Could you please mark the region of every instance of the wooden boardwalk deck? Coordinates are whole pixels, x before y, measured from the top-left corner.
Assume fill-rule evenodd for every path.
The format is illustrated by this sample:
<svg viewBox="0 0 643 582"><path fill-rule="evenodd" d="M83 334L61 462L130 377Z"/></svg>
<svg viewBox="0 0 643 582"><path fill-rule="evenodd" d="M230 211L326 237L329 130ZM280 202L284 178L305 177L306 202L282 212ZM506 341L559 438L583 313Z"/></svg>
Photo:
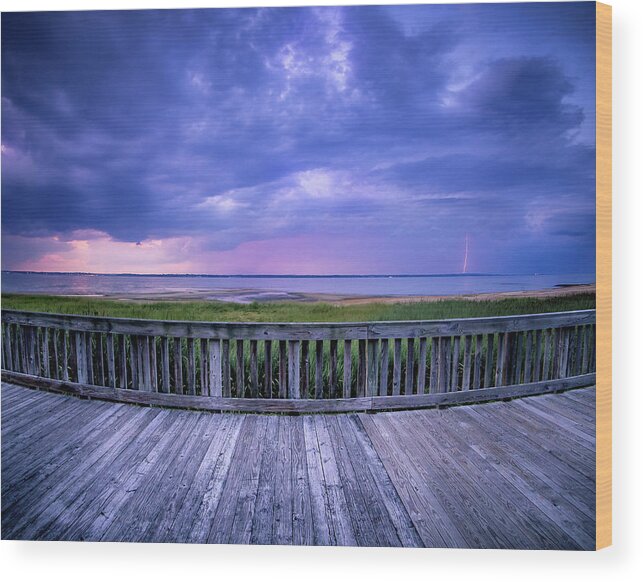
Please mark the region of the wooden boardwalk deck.
<svg viewBox="0 0 643 582"><path fill-rule="evenodd" d="M2 538L11 539L398 546L594 549L595 477L594 388L511 401L453 408L367 414L293 416L220 414L143 407L86 400L2 384Z"/></svg>

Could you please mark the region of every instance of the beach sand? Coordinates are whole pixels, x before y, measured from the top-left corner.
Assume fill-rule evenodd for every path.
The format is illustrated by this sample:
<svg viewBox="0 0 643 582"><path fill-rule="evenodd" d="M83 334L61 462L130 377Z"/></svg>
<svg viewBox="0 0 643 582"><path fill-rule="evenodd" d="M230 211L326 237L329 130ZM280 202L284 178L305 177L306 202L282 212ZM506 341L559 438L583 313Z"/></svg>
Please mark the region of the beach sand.
<svg viewBox="0 0 643 582"><path fill-rule="evenodd" d="M597 292L595 284L586 285L570 285L538 290L500 292L454 295L414 295L410 296L372 295L367 296L339 294L286 292L252 289L192 290L188 291L151 293L105 294L102 298L136 302L163 301L219 301L239 303L272 302L330 303L336 305L358 305L376 303L394 304L401 303L433 302L445 300L490 301L511 298L551 298Z"/></svg>

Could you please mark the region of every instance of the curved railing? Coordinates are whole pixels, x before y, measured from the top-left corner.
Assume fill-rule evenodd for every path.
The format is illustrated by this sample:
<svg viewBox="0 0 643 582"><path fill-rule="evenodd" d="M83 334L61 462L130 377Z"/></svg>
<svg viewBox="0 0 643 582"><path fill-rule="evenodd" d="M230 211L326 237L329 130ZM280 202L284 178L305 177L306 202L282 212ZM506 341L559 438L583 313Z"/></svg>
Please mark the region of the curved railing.
<svg viewBox="0 0 643 582"><path fill-rule="evenodd" d="M595 382L595 310L516 316L449 320L352 323L217 323L128 319L35 313L6 310L2 312L2 366L4 379L27 385L105 399L155 405L217 410L308 412L410 408L499 399L589 385Z"/></svg>

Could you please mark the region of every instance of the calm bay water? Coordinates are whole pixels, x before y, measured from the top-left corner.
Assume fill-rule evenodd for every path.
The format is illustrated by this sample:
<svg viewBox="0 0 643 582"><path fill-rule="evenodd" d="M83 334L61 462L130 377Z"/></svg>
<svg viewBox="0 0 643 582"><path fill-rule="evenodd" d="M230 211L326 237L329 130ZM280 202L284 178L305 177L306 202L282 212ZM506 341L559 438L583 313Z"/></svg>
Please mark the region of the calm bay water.
<svg viewBox="0 0 643 582"><path fill-rule="evenodd" d="M2 272L2 292L68 295L115 295L198 294L200 298L219 299L244 302L272 299L286 299L301 293L324 293L344 295L387 295L394 296L417 295L452 295L546 289L561 285L583 284L594 283L596 277L592 274L548 275L454 275L408 276L291 277L285 276L166 276L57 274Z"/></svg>

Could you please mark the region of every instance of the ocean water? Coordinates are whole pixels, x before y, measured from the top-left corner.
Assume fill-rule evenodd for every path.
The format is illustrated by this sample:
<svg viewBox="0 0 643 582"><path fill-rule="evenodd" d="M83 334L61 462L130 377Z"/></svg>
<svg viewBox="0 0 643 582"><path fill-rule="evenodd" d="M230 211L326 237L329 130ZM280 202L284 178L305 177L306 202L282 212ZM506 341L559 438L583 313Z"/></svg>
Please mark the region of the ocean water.
<svg viewBox="0 0 643 582"><path fill-rule="evenodd" d="M121 295L194 294L201 298L245 302L260 300L296 299L298 294L314 293L369 296L452 295L546 289L562 285L588 284L596 282L594 274L544 275L436 275L414 276L217 276L169 275L163 276L23 273L2 271L2 292L68 295L103 296Z"/></svg>

